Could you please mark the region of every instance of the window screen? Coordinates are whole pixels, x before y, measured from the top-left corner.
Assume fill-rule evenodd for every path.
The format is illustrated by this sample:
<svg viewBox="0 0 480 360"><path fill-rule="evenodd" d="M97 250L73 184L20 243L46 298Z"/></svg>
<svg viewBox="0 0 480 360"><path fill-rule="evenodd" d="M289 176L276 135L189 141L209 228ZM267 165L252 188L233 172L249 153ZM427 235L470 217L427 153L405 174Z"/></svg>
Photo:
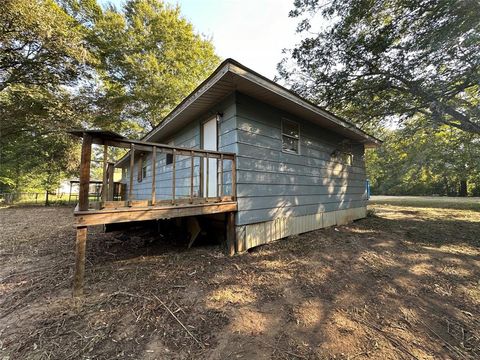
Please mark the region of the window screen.
<svg viewBox="0 0 480 360"><path fill-rule="evenodd" d="M283 119L282 122L282 151L298 154L299 152L299 127L296 123Z"/></svg>

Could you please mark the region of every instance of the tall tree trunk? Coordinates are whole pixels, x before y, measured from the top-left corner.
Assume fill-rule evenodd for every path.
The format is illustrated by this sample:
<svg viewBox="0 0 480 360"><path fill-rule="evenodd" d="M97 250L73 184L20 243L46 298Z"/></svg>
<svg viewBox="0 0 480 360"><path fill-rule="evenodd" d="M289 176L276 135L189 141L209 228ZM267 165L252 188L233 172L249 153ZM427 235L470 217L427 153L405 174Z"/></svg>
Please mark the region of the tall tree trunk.
<svg viewBox="0 0 480 360"><path fill-rule="evenodd" d="M459 192L459 196L464 197L466 197L468 195L467 190L467 180L460 180Z"/></svg>
<svg viewBox="0 0 480 360"><path fill-rule="evenodd" d="M45 204L45 206L49 206L49 192L47 189L46 193Z"/></svg>

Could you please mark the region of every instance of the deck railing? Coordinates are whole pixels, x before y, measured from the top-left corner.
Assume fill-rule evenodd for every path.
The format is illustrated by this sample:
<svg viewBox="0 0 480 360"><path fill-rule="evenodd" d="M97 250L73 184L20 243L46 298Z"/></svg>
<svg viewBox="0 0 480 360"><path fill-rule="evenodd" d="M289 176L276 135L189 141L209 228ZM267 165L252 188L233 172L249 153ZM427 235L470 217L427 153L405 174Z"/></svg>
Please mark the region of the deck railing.
<svg viewBox="0 0 480 360"><path fill-rule="evenodd" d="M79 202L78 211L86 211L92 208L102 208L116 206L160 206L229 201L236 201L236 157L234 153L223 152L193 148L188 148L156 143L127 139L113 133L96 131L77 131L72 133L83 138L80 169ZM103 145L103 178L101 203L90 203L88 193L90 179L91 157L93 144ZM135 199L135 189L134 172L136 161L142 158L147 154L151 154L151 182L150 187L151 193L148 199ZM171 156L171 199L157 199L157 182L162 174L157 171L157 154L167 154ZM179 156L190 160L187 167L190 171L189 194L180 196L176 193L177 185L177 168ZM126 184L128 197L120 201L113 201L114 191L114 172L116 167L126 167L127 163L129 168ZM109 158L110 148L122 148L130 150L123 158L115 162ZM224 194L226 185L224 174L226 170L226 163L231 174L228 193ZM209 194L210 176L216 176L216 189L215 194ZM211 159L216 159L216 173L212 174ZM194 180L197 176L199 180L196 186ZM200 159L195 167L196 158ZM137 170L142 172L142 166ZM199 173L194 172L196 167Z"/></svg>

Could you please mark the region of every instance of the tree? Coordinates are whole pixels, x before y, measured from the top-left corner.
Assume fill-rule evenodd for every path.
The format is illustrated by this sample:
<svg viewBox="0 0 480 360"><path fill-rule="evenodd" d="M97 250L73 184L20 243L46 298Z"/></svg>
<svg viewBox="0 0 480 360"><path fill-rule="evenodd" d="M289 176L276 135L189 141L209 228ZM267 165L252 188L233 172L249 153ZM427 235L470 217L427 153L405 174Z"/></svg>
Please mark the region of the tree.
<svg viewBox="0 0 480 360"><path fill-rule="evenodd" d="M65 91L49 92L39 87L26 87L22 85L12 86L4 93L0 93L0 129L1 133L0 142L0 180L5 190L15 191L36 190L52 191L58 184L62 177L71 176L78 165L78 157L79 149L78 145L65 131L81 126L81 120L77 116L76 111L69 104L73 103L69 94Z"/></svg>
<svg viewBox="0 0 480 360"><path fill-rule="evenodd" d="M367 151L366 157L367 167L367 173L371 183L373 193L393 195L430 195L434 194L455 196L480 195L480 137L472 133L467 133L447 125L443 125L435 129L430 128L424 124L426 120L421 116L406 122L402 128L388 131L385 137L385 142L380 148Z"/></svg>
<svg viewBox="0 0 480 360"><path fill-rule="evenodd" d="M64 131L81 125L81 120L71 106L73 97L66 89L73 88L94 62L94 58L85 46L83 29L56 3L50 0L7 0L2 5L0 16L0 182L1 189L18 191L34 187L52 190L54 180L72 169L76 165L71 156L75 154L75 146Z"/></svg>
<svg viewBox="0 0 480 360"><path fill-rule="evenodd" d="M400 122L420 114L427 120L427 126L436 127L445 124L469 132L480 134L480 24L478 16L480 12L480 3L476 0L378 0L336 0L322 2L318 0L294 0L295 8L289 15L301 19L297 31L305 37L291 53L291 61L284 59L279 65L279 73L293 90L371 130L392 121Z"/></svg>
<svg viewBox="0 0 480 360"><path fill-rule="evenodd" d="M192 25L180 15L180 7L172 7L158 0L131 0L126 2L122 13L111 7L100 17L96 19L90 39L95 48L101 63L98 69L100 84L98 91L97 108L107 109L107 113L100 114L100 118L107 116L109 108L121 119L135 120L139 125L143 133L158 125L169 112L205 78L212 72L219 62L219 58L215 55L212 43L194 32Z"/></svg>
<svg viewBox="0 0 480 360"><path fill-rule="evenodd" d="M61 177L71 176L78 165L78 145L65 131L75 128L94 128L118 131L124 135L136 137L146 132L155 125L215 67L219 60L215 54L211 42L196 34L190 24L180 16L179 8L172 8L157 0L129 0L121 12L111 6L105 10L94 0L7 0L2 2L0 16L0 191L41 188L48 191L55 188Z"/></svg>
<svg viewBox="0 0 480 360"><path fill-rule="evenodd" d="M0 92L7 90L10 86L22 84L26 86L40 86L47 89L53 89L59 85L74 85L84 64L94 60L84 46L82 28L52 0L4 0L0 14Z"/></svg>

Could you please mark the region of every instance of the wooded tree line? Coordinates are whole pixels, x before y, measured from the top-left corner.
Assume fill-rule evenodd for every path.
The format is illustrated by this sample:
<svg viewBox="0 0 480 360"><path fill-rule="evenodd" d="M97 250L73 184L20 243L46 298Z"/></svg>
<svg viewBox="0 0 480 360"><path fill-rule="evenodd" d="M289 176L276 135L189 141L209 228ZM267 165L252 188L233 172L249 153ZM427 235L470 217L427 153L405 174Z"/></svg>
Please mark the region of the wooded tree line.
<svg viewBox="0 0 480 360"><path fill-rule="evenodd" d="M300 19L297 31L302 37L301 41L278 66L279 74L294 91L340 115L355 122L362 128L386 141L382 147L367 154L367 167L374 194L401 194L480 195L479 167L480 145L480 15L480 1L473 0L294 0L294 7L289 16Z"/></svg>
<svg viewBox="0 0 480 360"><path fill-rule="evenodd" d="M366 152L367 168L367 175L371 182L373 194L400 195L419 195L480 196L480 138L474 134L464 132L455 128L444 125L434 129L424 125L425 119L414 119L404 124L403 128L385 132L384 137L385 143L377 150Z"/></svg>
<svg viewBox="0 0 480 360"><path fill-rule="evenodd" d="M479 195L480 114L480 2L472 0L294 0L291 16L299 19L298 31L301 41L278 66L280 77L295 92L357 124L385 141L382 147L367 154L367 168L374 192L390 194ZM96 0L3 0L0 6L0 191L14 191L34 189L54 189L60 178L75 174L78 158L78 143L64 133L70 128L100 128L116 131L130 137L138 137L160 122L168 112L218 65L219 60L210 41L195 33L191 25L181 16L179 8L166 5L160 0L128 0L123 8L101 7Z"/></svg>
<svg viewBox="0 0 480 360"><path fill-rule="evenodd" d="M197 34L190 23L181 16L179 8L167 5L159 0L127 0L122 10L111 6L104 8L95 0L3 0L0 8L0 191L54 190L60 179L74 174L78 166L78 142L66 134L67 130L77 128L98 128L112 130L134 138L143 134L159 123L169 111L218 65L219 59L215 54L211 41Z"/></svg>

